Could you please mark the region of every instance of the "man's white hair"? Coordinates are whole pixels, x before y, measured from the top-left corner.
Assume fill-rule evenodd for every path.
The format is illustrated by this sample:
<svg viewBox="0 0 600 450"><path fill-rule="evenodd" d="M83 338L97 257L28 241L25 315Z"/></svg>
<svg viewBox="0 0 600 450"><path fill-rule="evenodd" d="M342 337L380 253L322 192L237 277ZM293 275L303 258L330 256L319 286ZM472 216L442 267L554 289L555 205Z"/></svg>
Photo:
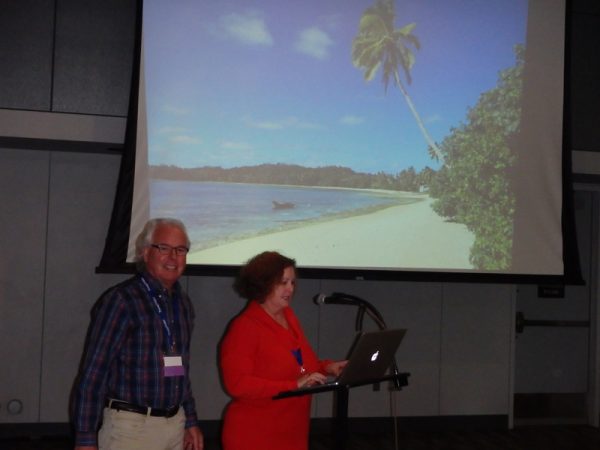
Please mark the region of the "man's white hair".
<svg viewBox="0 0 600 450"><path fill-rule="evenodd" d="M179 219L169 218L155 218L148 220L144 227L136 239L135 244L135 262L137 267L140 271L145 268L144 253L144 249L152 244L153 235L157 227L167 225L179 228L184 234L186 238L186 246L190 249L190 240L185 225Z"/></svg>

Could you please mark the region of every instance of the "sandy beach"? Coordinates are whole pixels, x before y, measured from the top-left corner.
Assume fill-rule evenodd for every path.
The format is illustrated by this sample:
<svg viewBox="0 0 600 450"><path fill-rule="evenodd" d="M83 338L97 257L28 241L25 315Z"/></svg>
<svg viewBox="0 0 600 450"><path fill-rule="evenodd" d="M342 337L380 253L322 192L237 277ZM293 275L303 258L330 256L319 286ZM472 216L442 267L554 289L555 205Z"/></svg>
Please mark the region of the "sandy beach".
<svg viewBox="0 0 600 450"><path fill-rule="evenodd" d="M426 268L457 269L471 268L468 257L474 237L464 225L446 222L431 209L431 199L425 197L423 201L407 205L395 206L372 213L311 224L297 228L240 240L196 252L192 250L188 256L188 264L240 264L259 252L266 250L275 250L295 258L299 266L324 267L338 266L379 268L390 266L414 269Z"/></svg>

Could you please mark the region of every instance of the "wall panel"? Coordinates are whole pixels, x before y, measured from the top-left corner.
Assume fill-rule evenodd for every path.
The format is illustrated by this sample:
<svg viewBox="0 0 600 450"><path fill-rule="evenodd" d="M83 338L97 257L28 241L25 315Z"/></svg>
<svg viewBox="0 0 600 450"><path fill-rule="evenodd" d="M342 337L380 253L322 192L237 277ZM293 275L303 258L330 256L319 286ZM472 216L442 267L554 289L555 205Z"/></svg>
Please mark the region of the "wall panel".
<svg viewBox="0 0 600 450"><path fill-rule="evenodd" d="M511 325L514 312L514 286L502 285L446 284L444 288L441 344L440 391L440 415L507 414L510 406L514 332Z"/></svg>
<svg viewBox="0 0 600 450"><path fill-rule="evenodd" d="M0 359L2 363L0 373L0 422L36 422L39 417L40 371L45 334L43 322L46 276L45 272L47 203L48 194L49 154L45 152L0 149L0 235L2 239L2 256L0 260L0 347ZM18 414L8 414L7 403L15 399L22 403L22 412Z"/></svg>
<svg viewBox="0 0 600 450"><path fill-rule="evenodd" d="M105 115L127 116L134 47L136 0L57 0L56 49L53 94L53 111Z"/></svg>
<svg viewBox="0 0 600 450"><path fill-rule="evenodd" d="M0 16L0 107L36 110L49 110L51 106L52 57L54 37L54 0L2 0Z"/></svg>
<svg viewBox="0 0 600 450"><path fill-rule="evenodd" d="M600 152L600 128L598 124L600 120L600 47L600 14L581 14L576 12L571 16L570 27L570 45L566 48L570 49L570 65L567 74L570 78L570 94L571 124L569 148L572 150Z"/></svg>
<svg viewBox="0 0 600 450"><path fill-rule="evenodd" d="M52 152L49 191L47 274L44 323L45 330L41 384L40 421L68 421L67 408L70 391L80 359L92 305L109 285L120 281L124 276L95 275L95 269L100 259L109 222L120 161L120 157L115 155L87 154Z"/></svg>

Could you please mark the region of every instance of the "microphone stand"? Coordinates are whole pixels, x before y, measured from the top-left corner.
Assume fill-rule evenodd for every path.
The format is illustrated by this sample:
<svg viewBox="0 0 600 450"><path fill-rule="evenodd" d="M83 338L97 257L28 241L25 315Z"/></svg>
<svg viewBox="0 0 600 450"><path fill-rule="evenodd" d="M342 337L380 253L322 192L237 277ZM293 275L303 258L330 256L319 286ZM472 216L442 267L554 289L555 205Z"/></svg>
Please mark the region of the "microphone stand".
<svg viewBox="0 0 600 450"><path fill-rule="evenodd" d="M358 332L362 332L365 313L376 323L380 330L386 330L387 326L380 312L369 302L361 298L349 294L334 292L331 297L343 298L352 301L358 308L355 320L355 330ZM400 385L399 372L396 361L394 356L392 363L392 369L394 376L393 381L395 390L401 390L402 386Z"/></svg>

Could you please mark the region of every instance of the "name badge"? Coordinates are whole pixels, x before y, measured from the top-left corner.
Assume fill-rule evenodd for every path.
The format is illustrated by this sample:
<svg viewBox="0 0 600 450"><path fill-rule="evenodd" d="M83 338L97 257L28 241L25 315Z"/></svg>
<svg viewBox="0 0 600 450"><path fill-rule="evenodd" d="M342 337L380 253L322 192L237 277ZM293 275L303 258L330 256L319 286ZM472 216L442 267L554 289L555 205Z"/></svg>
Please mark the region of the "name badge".
<svg viewBox="0 0 600 450"><path fill-rule="evenodd" d="M182 376L185 374L185 370L183 364L181 356L164 356L164 377L171 377Z"/></svg>

